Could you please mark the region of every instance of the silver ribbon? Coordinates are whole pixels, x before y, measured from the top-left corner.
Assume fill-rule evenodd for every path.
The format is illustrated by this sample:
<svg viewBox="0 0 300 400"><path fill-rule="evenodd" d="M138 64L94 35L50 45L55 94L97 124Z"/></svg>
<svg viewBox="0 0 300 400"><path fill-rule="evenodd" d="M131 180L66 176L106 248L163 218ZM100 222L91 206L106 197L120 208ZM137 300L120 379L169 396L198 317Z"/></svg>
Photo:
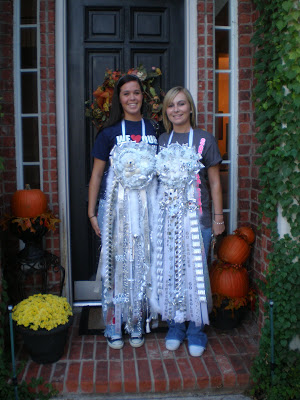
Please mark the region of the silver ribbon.
<svg viewBox="0 0 300 400"><path fill-rule="evenodd" d="M157 169L160 181L159 199L159 207L157 219L156 260L156 272L153 276L155 280L154 287L157 293L153 295L153 300L158 299L159 309L163 320L174 319L176 323L188 320L194 321L198 325L209 323L207 307L206 288L204 276L204 266L206 262L196 199L196 174L201 167L200 158L194 148L176 143L162 149L157 156Z"/></svg>
<svg viewBox="0 0 300 400"><path fill-rule="evenodd" d="M111 155L112 175L108 178L114 183L108 182L107 205L105 215L105 226L103 238L104 248L104 255L101 259L102 264L104 287L104 308L114 310L115 324L115 333L121 334L122 323L125 322L125 330L130 333L142 334L142 327L143 317L146 307L147 294L146 290L150 285L150 240L148 198L147 192L152 183L155 172L155 148L144 142L126 142L114 148ZM110 323L111 314L105 323Z"/></svg>

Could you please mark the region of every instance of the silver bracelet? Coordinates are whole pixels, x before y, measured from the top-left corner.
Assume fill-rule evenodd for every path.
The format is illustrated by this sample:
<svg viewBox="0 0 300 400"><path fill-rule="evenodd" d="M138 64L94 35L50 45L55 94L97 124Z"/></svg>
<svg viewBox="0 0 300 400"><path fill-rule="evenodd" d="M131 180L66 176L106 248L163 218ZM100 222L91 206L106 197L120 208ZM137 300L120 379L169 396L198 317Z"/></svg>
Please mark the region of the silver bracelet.
<svg viewBox="0 0 300 400"><path fill-rule="evenodd" d="M224 223L224 221L220 222L216 222L214 219L213 222L214 223L218 225L223 225Z"/></svg>

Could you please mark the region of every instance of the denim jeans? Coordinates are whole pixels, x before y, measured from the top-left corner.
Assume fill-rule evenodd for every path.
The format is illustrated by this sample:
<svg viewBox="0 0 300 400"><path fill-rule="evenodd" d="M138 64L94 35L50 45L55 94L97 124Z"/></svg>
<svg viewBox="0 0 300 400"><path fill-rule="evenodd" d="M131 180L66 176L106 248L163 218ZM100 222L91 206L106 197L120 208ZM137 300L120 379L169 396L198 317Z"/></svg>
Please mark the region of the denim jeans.
<svg viewBox="0 0 300 400"><path fill-rule="evenodd" d="M206 229L201 229L201 232L203 240L206 257L206 259L208 258L208 254L211 242L212 229L210 228L204 228Z"/></svg>
<svg viewBox="0 0 300 400"><path fill-rule="evenodd" d="M167 321L169 329L165 340L173 339L177 339L182 343L186 337L189 345L197 345L201 346L205 348L207 343L207 335L203 331L204 326L195 326L195 322L191 321L187 323L189 327L187 327L185 322L179 323L175 323L173 319L172 321Z"/></svg>
<svg viewBox="0 0 300 400"><path fill-rule="evenodd" d="M192 321L180 323L175 323L174 320L167 321L169 329L166 338L166 340L170 339L174 339L178 340L182 343L186 337L189 345L196 345L201 346L205 348L207 343L207 335L203 331L204 325L198 326L195 325L195 322ZM204 246L206 257L207 260L208 252L210 247L212 230L211 228L207 228L201 230Z"/></svg>

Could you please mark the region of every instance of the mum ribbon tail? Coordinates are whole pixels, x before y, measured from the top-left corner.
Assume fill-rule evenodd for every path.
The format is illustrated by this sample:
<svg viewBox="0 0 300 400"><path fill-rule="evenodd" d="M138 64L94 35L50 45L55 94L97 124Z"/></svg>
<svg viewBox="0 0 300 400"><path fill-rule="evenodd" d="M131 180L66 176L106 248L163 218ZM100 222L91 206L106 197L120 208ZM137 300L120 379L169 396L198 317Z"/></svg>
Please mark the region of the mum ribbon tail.
<svg viewBox="0 0 300 400"><path fill-rule="evenodd" d="M12 315L13 306L11 305L8 306L9 316L10 333L11 349L12 364L13 372L13 376L12 381L14 386L15 398L17 400L19 400L18 393L18 385L16 371L15 357L14 338L13 328Z"/></svg>
<svg viewBox="0 0 300 400"><path fill-rule="evenodd" d="M152 314L150 314L149 309L149 300L147 300L147 311L146 326L146 333L150 333L151 331L150 326L150 322L152 318Z"/></svg>

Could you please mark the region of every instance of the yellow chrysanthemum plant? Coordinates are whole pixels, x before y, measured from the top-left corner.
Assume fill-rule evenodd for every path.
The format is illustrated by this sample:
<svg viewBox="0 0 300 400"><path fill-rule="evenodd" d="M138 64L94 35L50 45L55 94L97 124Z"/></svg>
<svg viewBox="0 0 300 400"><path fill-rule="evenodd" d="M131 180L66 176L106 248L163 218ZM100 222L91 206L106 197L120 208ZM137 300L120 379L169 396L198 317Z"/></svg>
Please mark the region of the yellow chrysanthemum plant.
<svg viewBox="0 0 300 400"><path fill-rule="evenodd" d="M49 331L61 325L65 325L73 314L72 309L66 298L50 294L35 294L23 300L14 307L12 317L16 324L23 327L36 331L40 329L44 329Z"/></svg>

